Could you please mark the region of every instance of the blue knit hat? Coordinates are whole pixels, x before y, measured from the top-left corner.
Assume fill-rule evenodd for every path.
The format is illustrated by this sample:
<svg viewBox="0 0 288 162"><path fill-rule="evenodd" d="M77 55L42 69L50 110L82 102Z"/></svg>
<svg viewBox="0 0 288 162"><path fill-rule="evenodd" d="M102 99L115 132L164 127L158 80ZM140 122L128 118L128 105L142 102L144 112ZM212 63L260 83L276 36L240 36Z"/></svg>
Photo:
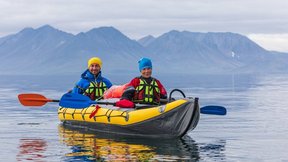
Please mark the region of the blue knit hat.
<svg viewBox="0 0 288 162"><path fill-rule="evenodd" d="M152 63L150 59L146 58L142 58L138 61L139 65L139 68L140 72L145 68L151 68L152 70Z"/></svg>

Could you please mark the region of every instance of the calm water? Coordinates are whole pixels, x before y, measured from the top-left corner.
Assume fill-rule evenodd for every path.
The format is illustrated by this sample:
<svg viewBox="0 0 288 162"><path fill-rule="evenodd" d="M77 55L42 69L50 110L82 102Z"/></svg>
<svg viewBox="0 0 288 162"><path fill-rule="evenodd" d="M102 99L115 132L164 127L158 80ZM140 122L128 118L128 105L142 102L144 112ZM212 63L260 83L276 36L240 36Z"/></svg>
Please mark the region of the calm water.
<svg viewBox="0 0 288 162"><path fill-rule="evenodd" d="M69 77L5 76L0 76L0 103L1 107L0 130L0 159L7 161L91 161L99 160L116 161L227 161L288 161L288 155L286 150L288 143L288 75L244 76L232 75L228 76L208 76L172 77L178 79L170 80L168 76L160 78L169 91L173 88L180 88L189 96L199 96L201 106L210 105L218 105L225 106L229 113L225 116L201 115L200 121L196 129L183 139L175 140L115 139L107 138L63 127L57 117L57 104L50 103L43 107L31 108L21 106L17 99L17 94L31 92L43 94L48 98L59 99L61 95L71 88L78 79L78 76ZM128 80L121 80L111 77L113 82L123 83Z"/></svg>

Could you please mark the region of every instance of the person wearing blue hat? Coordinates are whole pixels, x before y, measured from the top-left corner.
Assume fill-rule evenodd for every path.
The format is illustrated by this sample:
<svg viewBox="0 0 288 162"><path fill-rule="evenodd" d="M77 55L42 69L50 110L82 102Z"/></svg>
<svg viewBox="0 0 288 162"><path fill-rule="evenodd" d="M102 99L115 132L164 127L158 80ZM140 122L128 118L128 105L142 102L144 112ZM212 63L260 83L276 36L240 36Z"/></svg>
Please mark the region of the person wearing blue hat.
<svg viewBox="0 0 288 162"><path fill-rule="evenodd" d="M160 103L160 99L166 99L167 97L167 93L164 87L158 79L152 77L152 61L148 58L143 58L138 61L139 66L139 70L141 74L142 75L133 79L132 79L123 93L120 101L116 102L116 106L123 107L135 107L135 103L139 103L155 105L159 105Z"/></svg>

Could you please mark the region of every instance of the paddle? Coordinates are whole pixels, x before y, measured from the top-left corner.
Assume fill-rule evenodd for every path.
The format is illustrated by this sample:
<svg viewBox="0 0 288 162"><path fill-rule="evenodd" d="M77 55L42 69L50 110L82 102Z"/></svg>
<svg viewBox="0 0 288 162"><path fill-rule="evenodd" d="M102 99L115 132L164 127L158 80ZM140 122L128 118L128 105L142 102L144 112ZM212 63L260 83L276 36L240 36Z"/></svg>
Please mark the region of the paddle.
<svg viewBox="0 0 288 162"><path fill-rule="evenodd" d="M210 106L205 106L200 108L200 112L201 114L205 114L220 115L226 115L227 111L226 108L225 108L221 106L209 105Z"/></svg>
<svg viewBox="0 0 288 162"><path fill-rule="evenodd" d="M44 96L39 94L34 94L30 93L32 94L19 94L18 97L19 100L22 105L27 106L42 106L46 104L48 102L59 102L59 100L48 99Z"/></svg>
<svg viewBox="0 0 288 162"><path fill-rule="evenodd" d="M88 107L92 104L100 104L111 105L115 105L115 102L107 102L91 101L89 97L80 94L68 93L62 96L61 100L58 100L48 99L44 96L40 94L22 94L18 95L18 98L21 104L25 106L42 106L46 104L48 102L60 102L59 105L63 107L76 108L80 109ZM227 109L221 106L217 106L211 105L209 106L205 106L201 108L200 109L200 113L204 114L219 115L226 115Z"/></svg>
<svg viewBox="0 0 288 162"><path fill-rule="evenodd" d="M89 97L83 95L71 93L66 93L68 94L64 94L61 99L59 105L63 107L76 108L84 108L89 106L92 104L102 104L111 105L115 105L115 102L105 102L91 101ZM200 113L204 114L219 115L226 115L227 111L226 108L225 108L221 106L215 106L211 105L209 106L205 106L201 108L200 109Z"/></svg>
<svg viewBox="0 0 288 162"><path fill-rule="evenodd" d="M19 94L18 97L19 100L22 105L27 106L42 106L46 104L48 102L60 102L59 106L64 105L63 107L79 108L84 108L89 106L92 104L100 104L113 105L116 103L106 102L100 102L92 101L86 96L78 94L74 94L70 93L64 94L60 100L49 99L44 96L40 94L26 93L28 94Z"/></svg>
<svg viewBox="0 0 288 162"><path fill-rule="evenodd" d="M100 104L99 102L93 101L88 97L84 95L72 93L67 93L65 94L61 97L61 99L59 105L63 107L74 108L84 108L88 107L92 104L98 104L96 103Z"/></svg>

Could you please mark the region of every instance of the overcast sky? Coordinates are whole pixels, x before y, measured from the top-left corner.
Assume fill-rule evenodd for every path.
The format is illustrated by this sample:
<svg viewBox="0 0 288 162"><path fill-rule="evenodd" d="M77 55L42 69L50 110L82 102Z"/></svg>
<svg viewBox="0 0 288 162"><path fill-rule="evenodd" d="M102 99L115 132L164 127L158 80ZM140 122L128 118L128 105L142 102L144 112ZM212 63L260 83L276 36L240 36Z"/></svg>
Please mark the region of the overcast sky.
<svg viewBox="0 0 288 162"><path fill-rule="evenodd" d="M0 37L19 32L22 28L29 27L37 28L46 24L67 32L75 34L81 32L85 32L93 28L103 26L113 26L132 39L138 39L147 35L158 36L171 30L184 30L194 32L232 32L242 34L247 36L268 50L274 50L288 52L288 0L0 0Z"/></svg>

